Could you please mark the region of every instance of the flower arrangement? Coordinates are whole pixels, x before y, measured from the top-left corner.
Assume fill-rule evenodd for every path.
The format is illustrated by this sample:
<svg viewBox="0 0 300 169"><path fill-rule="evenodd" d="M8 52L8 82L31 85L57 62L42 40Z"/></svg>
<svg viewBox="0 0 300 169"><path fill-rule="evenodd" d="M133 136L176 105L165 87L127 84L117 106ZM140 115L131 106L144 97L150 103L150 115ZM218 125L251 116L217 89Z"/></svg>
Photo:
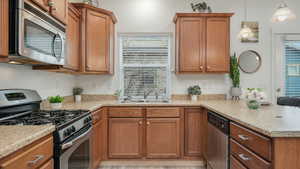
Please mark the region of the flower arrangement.
<svg viewBox="0 0 300 169"><path fill-rule="evenodd" d="M247 88L246 94L245 98L247 99L247 105L249 109L254 109L254 110L259 108L262 102L266 99L266 95L261 88Z"/></svg>

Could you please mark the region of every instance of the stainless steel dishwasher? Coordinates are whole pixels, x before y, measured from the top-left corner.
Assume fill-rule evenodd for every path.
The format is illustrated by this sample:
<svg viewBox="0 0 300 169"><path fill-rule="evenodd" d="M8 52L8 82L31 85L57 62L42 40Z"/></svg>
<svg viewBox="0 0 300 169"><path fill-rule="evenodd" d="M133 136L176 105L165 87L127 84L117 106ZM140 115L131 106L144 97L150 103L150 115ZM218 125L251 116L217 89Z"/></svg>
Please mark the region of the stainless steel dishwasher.
<svg viewBox="0 0 300 169"><path fill-rule="evenodd" d="M208 112L208 126L207 147L208 145L207 152L207 168L210 169L229 169L229 120L213 112Z"/></svg>

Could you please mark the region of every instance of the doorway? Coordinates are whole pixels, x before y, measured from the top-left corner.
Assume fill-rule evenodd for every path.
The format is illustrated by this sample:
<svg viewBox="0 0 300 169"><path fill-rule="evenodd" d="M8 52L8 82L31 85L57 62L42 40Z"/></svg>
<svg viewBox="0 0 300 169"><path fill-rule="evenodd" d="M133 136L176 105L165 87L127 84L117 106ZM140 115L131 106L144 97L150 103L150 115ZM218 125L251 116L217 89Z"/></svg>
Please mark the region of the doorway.
<svg viewBox="0 0 300 169"><path fill-rule="evenodd" d="M273 72L274 92L275 94L274 101L276 101L278 97L286 96L289 97L300 97L300 34L276 34L273 42L274 44L274 51Z"/></svg>

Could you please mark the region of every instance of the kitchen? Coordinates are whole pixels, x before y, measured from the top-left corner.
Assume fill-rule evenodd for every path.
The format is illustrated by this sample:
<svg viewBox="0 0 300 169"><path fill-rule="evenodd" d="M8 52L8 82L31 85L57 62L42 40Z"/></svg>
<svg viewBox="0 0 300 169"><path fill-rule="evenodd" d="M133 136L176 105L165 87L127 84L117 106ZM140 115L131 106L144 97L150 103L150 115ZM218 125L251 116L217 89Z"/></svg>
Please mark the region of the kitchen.
<svg viewBox="0 0 300 169"><path fill-rule="evenodd" d="M296 105L299 94L294 82L300 72L296 61L292 57L300 57L298 51L300 42L299 33L299 2L295 0L277 1L264 1L234 0L230 2L221 2L214 0L207 0L206 9L196 9L204 1L190 0L185 1L177 0L130 0L125 2L116 0L93 1L91 5L79 2L68 2L64 0L2 0L0 4L0 38L0 70L1 74L0 91L0 124L1 137L0 142L0 168L7 169L32 168L55 169L138 168L173 168L254 169L258 168L291 169L300 168L298 150L300 126L297 122L300 111L297 107L276 105L277 98ZM262 95L263 101L257 110L252 110L247 97L253 93ZM292 10L292 14L283 22L275 21L273 16L280 8ZM240 75L238 79L232 78L230 74L234 53L236 53L235 65ZM254 39L240 38L248 35L248 30L241 26L242 22L249 24L255 33ZM231 90L232 86L243 89L243 94L235 93ZM54 105L49 103L63 101L62 105L58 104ZM292 96L290 101L280 96ZM190 99L189 94L201 95ZM75 103L75 95L81 94Z"/></svg>

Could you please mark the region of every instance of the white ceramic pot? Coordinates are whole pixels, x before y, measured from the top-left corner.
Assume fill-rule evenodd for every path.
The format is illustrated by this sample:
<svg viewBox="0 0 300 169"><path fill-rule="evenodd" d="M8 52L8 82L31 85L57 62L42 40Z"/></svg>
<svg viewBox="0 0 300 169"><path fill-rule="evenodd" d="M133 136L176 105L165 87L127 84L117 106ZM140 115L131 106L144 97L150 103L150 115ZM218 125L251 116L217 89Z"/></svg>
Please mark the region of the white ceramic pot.
<svg viewBox="0 0 300 169"><path fill-rule="evenodd" d="M194 101L198 101L198 95L191 95L191 100Z"/></svg>
<svg viewBox="0 0 300 169"><path fill-rule="evenodd" d="M82 100L82 99L81 95L75 95L75 101L76 103L80 103Z"/></svg>
<svg viewBox="0 0 300 169"><path fill-rule="evenodd" d="M62 107L62 103L50 103L51 108L54 109L61 109Z"/></svg>
<svg viewBox="0 0 300 169"><path fill-rule="evenodd" d="M230 92L231 96L238 97L240 97L242 95L242 91L241 88L237 87L232 87Z"/></svg>

